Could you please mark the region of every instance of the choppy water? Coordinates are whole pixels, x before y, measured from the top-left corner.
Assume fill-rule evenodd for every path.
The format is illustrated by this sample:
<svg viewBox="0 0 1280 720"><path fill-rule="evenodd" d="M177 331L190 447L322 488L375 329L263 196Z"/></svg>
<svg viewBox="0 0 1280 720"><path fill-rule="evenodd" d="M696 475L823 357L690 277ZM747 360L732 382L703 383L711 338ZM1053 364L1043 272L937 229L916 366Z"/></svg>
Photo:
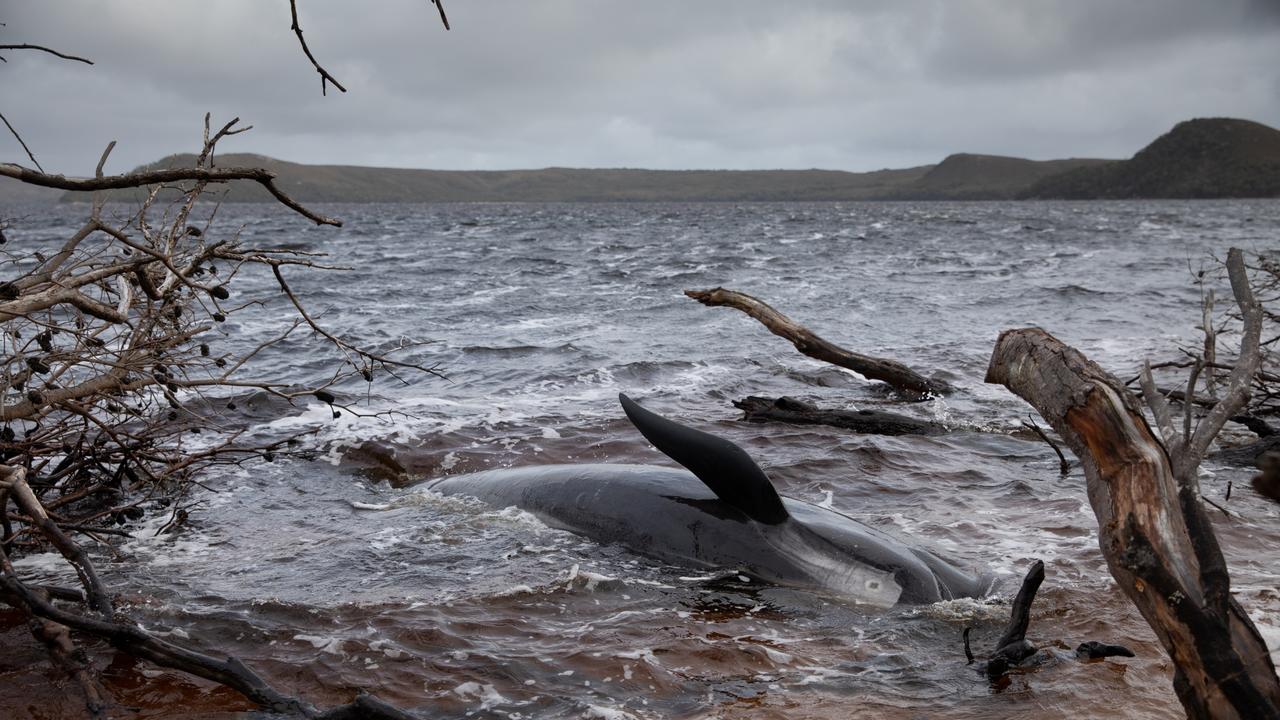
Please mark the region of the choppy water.
<svg viewBox="0 0 1280 720"><path fill-rule="evenodd" d="M1063 479L1049 447L1008 435L1030 408L981 378L1000 329L1039 324L1124 378L1145 358L1172 358L1177 342L1194 339L1199 300L1190 272L1230 246L1274 248L1280 226L1280 204L1272 202L1141 203L809 204L334 206L346 229L319 229L270 206L224 206L218 225L255 242L331 252L350 272L290 278L330 327L365 344L389 348L403 338L434 341L402 356L448 369L449 380L416 377L408 387L386 378L344 389L390 417L333 419L320 403L285 406L240 398L241 412L264 435L319 425L316 460L283 460L211 477L183 534L154 538L145 526L106 570L146 623L234 653L315 702L347 701L356 687L435 717L824 717L1073 718L1110 715L1157 719L1180 715L1164 654L1104 569L1079 470ZM886 531L920 539L958 559L1017 579L1033 558L1045 559L1048 573L1029 634L1041 646L1066 648L1088 639L1128 644L1138 658L1090 664L1061 661L993 688L964 663L960 630L974 624L975 649L989 651L1007 619L1007 608L969 601L873 612L797 590L759 587L732 577L705 578L550 529L526 515L382 482L359 445L370 440L393 447L414 480L497 466L602 460L665 463L624 420L614 398L621 389L663 414L729 437L748 449L786 495L831 505ZM843 407L879 407L890 398L876 386L805 357L737 311L702 307L681 291L718 285L751 292L847 348L893 357L959 386L953 397L893 409L947 423L957 431L941 437L866 437L826 428L741 424L730 401L748 395L791 395ZM1217 518L1238 594L1275 646L1280 643L1280 513L1248 490L1245 471L1210 466L1205 493L1220 500L1230 479L1237 519ZM232 695L117 657L106 671L115 693L148 717L215 716L238 705ZM333 359L300 336L261 359L257 371L312 384L328 377ZM61 236L84 208L27 211L7 233L16 244ZM282 323L281 298L266 291L267 305L231 328L227 343L251 344ZM48 683L39 670L10 669L13 682ZM10 703L14 716L39 716Z"/></svg>

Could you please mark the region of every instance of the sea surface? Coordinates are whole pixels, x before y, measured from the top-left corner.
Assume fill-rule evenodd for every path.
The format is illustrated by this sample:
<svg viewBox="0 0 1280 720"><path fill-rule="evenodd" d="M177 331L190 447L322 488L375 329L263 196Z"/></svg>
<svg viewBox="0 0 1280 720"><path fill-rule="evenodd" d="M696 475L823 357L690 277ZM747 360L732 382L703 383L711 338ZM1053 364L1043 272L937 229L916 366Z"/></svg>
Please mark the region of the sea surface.
<svg viewBox="0 0 1280 720"><path fill-rule="evenodd" d="M213 471L187 504L190 519L179 533L155 535L168 513L143 518L115 553L99 548L100 566L130 614L170 637L237 655L281 686L321 705L349 701L357 688L432 718L990 718L1179 717L1169 665L1152 634L1106 572L1078 465L1063 477L1053 450L1020 428L1034 410L983 377L998 332L1040 325L1127 381L1145 359L1170 360L1199 343L1200 269L1222 299L1230 295L1214 261L1231 246L1267 251L1280 241L1280 202L1088 202L1084 203L506 204L323 206L346 226L320 229L286 210L266 205L223 205L209 232L251 245L321 252L345 271L288 271L289 283L321 322L342 337L445 372L444 379L409 371L341 384L338 395L366 418L308 398L289 404L250 393L235 394L222 420L264 439L311 429L303 454ZM747 449L786 495L833 508L1004 578L1000 597L876 611L812 592L761 585L730 569L716 575L667 566L548 527L526 513L423 490L431 478L495 467L605 461L670 465L627 423L615 399L620 390L672 419L727 437ZM1203 492L1235 514L1213 512L1239 597L1275 649L1280 640L1280 509L1248 488L1249 471L1207 464ZM805 357L737 310L700 306L682 291L717 286L749 292L847 349L898 360L957 386L952 396L909 404L856 375ZM233 717L248 705L231 692L94 647L111 692L139 718ZM887 409L945 423L953 432L935 437L861 435L826 427L743 423L731 402L749 395L792 396L832 407ZM960 633L972 625L975 653L990 652L1008 619L1008 597L1035 558L1046 563L1047 578L1034 607L1029 638L1055 657L994 686L965 662ZM262 301L231 318L209 342L217 349L249 348L288 326L289 307L268 276L249 274L232 284L237 299ZM34 653L29 667L6 669L4 717L55 717L76 711L75 695ZM255 359L252 376L315 387L332 376L341 355L301 330ZM85 206L10 208L9 249L57 241L85 217ZM1137 657L1080 664L1069 651L1085 640L1126 644ZM50 575L58 563L36 556L19 564L29 578ZM21 625L5 642L27 642Z"/></svg>

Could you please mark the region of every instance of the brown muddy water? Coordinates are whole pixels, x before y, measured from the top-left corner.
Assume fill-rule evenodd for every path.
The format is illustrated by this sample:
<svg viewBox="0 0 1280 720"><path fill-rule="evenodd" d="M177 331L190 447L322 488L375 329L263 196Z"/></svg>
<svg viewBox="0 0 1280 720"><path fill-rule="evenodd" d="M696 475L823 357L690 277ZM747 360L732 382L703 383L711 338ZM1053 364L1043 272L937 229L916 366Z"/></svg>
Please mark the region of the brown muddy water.
<svg viewBox="0 0 1280 720"><path fill-rule="evenodd" d="M1164 718L1180 716L1167 662L1147 627L1106 573L1078 469L1062 477L1052 449L1014 433L1030 408L982 379L994 338L1005 327L1041 325L1125 379L1146 359L1172 359L1178 343L1194 343L1199 297L1191 272L1233 244L1257 251L1276 247L1280 208L1275 202L1144 202L1140 203L807 204L339 206L325 209L348 221L343 231L313 229L272 207L224 206L219 223L253 240L332 252L353 271L292 281L335 330L366 344L389 348L402 337L435 340L409 357L447 367L449 379L345 387L384 417L332 419L328 406L239 397L233 421L264 437L318 426L310 456L222 471L192 501L191 520L181 534L154 536L167 513L142 519L115 557L102 550L99 562L126 610L149 628L200 647L236 654L282 687L318 704L346 702L359 687L428 718L457 718ZM525 513L423 491L422 480L491 467L590 461L669 464L625 421L615 399L620 390L673 419L731 438L750 452L785 495L824 505L1005 578L997 597L873 611L813 592L760 585L730 568L711 574L661 564L551 528ZM959 387L951 397L903 406L856 376L808 359L736 311L702 307L681 291L718 285L756 294L836 342L934 373ZM1221 502L1231 481L1233 517L1215 516L1238 596L1274 648L1280 644L1280 513L1248 488L1248 471L1207 464L1205 494ZM91 645L122 718L232 718L252 709L235 694ZM954 432L938 437L877 437L815 427L744 424L729 403L748 395L789 395L842 407L884 407L947 424ZM0 656L0 718L61 718L78 714L75 691L55 674L12 613L0 613L6 652ZM1035 607L1029 637L1046 650L1047 661L994 687L965 663L960 632L973 625L975 651L989 651L1003 628L1019 577L1039 557L1048 575ZM304 383L327 377L332 360L300 337L261 360L255 371ZM11 243L55 242L83 212L78 207L27 208L8 233ZM264 279L252 278L269 302L217 342L253 344L284 321ZM1126 644L1138 657L1080 664L1069 651L1085 639ZM18 564L28 578L67 583L57 563L40 555Z"/></svg>

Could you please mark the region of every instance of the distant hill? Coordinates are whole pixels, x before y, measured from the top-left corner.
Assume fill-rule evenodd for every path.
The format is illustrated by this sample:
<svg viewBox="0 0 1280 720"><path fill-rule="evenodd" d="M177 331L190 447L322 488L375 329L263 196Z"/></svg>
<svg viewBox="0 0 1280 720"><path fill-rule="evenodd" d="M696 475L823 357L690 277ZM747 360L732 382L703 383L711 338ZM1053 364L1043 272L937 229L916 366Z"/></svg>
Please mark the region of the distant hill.
<svg viewBox="0 0 1280 720"><path fill-rule="evenodd" d="M990 155L954 154L935 165L861 173L827 170L668 170L555 168L500 171L452 171L299 164L251 154L218 155L218 166L262 166L277 172L279 185L300 202L465 202L476 201L583 202L616 201L967 200L996 200L1018 198L1167 198L1280 197L1280 131L1248 120L1217 118L1182 122L1128 160L1067 159L1042 161ZM0 203L53 198L55 192L29 188L0 178ZM218 190L231 202L267 202L272 198L257 184L242 181ZM172 155L146 168L189 166L195 163L193 155ZM63 200L86 200L85 194L67 193ZM141 194L116 193L114 199L138 198Z"/></svg>
<svg viewBox="0 0 1280 720"><path fill-rule="evenodd" d="M1034 182L1022 196L1032 198L1098 199L1155 198L1280 197L1280 131L1257 122L1227 118L1193 119L1180 123L1129 159L1079 168Z"/></svg>
<svg viewBox="0 0 1280 720"><path fill-rule="evenodd" d="M54 203L63 195L63 191L57 189L40 187L26 184L7 177L0 177L0 205L8 205L28 203Z"/></svg>
<svg viewBox="0 0 1280 720"><path fill-rule="evenodd" d="M1038 161L1012 157L961 153L950 155L915 182L901 189L902 193L911 195L913 199L979 200L1015 198L1037 181L1075 169L1096 167L1113 161L1093 159L1074 159Z"/></svg>
<svg viewBox="0 0 1280 720"><path fill-rule="evenodd" d="M218 166L262 166L277 173L279 187L302 202L439 202L498 201L527 202L670 201L693 200L729 201L856 200L881 198L924 176L932 166L861 173L825 170L698 170L586 169L558 168L500 171L454 171L297 164L258 155L228 154L217 156ZM230 186L225 199L231 202L272 201L271 197L259 184L242 182ZM194 155L172 155L140 170L194 165ZM83 199L80 194L68 193L68 199Z"/></svg>

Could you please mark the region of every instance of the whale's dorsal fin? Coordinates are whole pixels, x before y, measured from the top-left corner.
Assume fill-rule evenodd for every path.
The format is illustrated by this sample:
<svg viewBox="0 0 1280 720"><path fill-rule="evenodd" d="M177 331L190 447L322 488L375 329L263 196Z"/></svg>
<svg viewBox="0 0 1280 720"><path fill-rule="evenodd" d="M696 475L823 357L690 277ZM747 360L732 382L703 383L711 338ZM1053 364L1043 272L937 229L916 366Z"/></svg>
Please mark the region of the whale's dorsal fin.
<svg viewBox="0 0 1280 720"><path fill-rule="evenodd" d="M768 478L743 449L728 440L673 422L643 408L621 392L618 397L628 418L656 448L689 470L711 489L719 499L740 510L756 521L768 524L778 524L787 520L789 516L778 494Z"/></svg>

